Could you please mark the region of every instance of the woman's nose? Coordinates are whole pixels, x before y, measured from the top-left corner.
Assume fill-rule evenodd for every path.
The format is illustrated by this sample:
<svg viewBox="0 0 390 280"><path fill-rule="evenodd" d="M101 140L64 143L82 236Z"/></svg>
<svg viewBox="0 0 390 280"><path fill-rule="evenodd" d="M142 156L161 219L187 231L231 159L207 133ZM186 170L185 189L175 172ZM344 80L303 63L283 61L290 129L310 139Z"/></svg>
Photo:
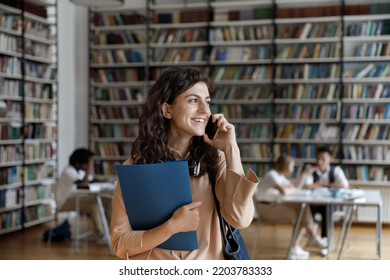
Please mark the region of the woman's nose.
<svg viewBox="0 0 390 280"><path fill-rule="evenodd" d="M201 102L200 101L198 110L201 112L207 112L211 109L209 109L209 105L205 102Z"/></svg>

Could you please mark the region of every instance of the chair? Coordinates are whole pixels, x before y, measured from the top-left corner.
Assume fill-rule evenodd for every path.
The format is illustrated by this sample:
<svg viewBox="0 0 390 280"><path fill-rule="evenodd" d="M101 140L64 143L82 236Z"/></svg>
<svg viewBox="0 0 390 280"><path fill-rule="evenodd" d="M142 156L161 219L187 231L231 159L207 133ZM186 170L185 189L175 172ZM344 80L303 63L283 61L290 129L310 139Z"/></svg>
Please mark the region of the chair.
<svg viewBox="0 0 390 280"><path fill-rule="evenodd" d="M60 225L59 220L59 216L58 218L59 213L67 213L68 216L72 213L76 211L75 209L69 210L62 210L58 207L59 203L58 194L59 185L58 182L55 182L51 184L51 190L52 194L54 197L54 202L55 204L53 208L54 214L54 219L55 223L54 227L49 227L48 232L47 245L50 246L53 240L53 235L55 231ZM93 231L89 231L85 233L83 233L83 237L85 237L93 233L91 232ZM69 221L69 217L65 219L65 221ZM70 230L69 232L69 238L70 236Z"/></svg>
<svg viewBox="0 0 390 280"><path fill-rule="evenodd" d="M54 206L53 204L54 218L55 223L54 227L50 227L48 230L47 245L50 246L53 240L53 234L55 229L59 226L58 219L58 213L60 212L58 208L58 182L55 182L51 184L51 192L54 197Z"/></svg>
<svg viewBox="0 0 390 280"><path fill-rule="evenodd" d="M272 221L262 220L259 215L254 220L256 224L273 225L284 225L288 224L292 226L294 230L294 222L282 221ZM254 236L252 244L251 253L252 254L251 258L254 259L255 257L258 245L258 238L255 238L258 236ZM260 211L259 206L262 202L257 201L255 198L253 199L255 207L255 210L258 214ZM290 240L292 241L294 235L294 231L292 231ZM290 242L289 248L291 247L291 243ZM287 252L287 258L289 253L290 252ZM303 234L303 232L300 232L300 234Z"/></svg>

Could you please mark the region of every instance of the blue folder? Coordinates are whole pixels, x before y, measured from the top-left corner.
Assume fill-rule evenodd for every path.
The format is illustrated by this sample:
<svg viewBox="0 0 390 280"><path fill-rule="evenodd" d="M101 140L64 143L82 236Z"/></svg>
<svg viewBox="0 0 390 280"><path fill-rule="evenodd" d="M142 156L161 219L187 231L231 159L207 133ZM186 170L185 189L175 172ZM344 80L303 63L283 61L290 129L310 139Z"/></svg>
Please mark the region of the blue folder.
<svg viewBox="0 0 390 280"><path fill-rule="evenodd" d="M135 230L147 230L160 225L169 219L175 210L182 206L192 202L192 198L188 166L188 162L184 160L152 164L117 165L116 169L120 184L127 214L131 227ZM183 232L174 234L166 241L157 247L170 250L194 250L198 249L198 243L196 230L189 232Z"/></svg>

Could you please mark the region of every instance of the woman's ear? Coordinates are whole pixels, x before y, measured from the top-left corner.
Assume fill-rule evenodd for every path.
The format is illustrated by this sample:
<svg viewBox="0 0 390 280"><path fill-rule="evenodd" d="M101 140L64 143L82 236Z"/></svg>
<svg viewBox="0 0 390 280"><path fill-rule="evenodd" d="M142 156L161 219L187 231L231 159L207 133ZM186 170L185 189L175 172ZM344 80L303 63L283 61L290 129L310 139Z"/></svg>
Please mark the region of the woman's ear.
<svg viewBox="0 0 390 280"><path fill-rule="evenodd" d="M171 119L170 108L169 104L168 104L165 102L161 107L162 112L163 116L164 117L168 119Z"/></svg>

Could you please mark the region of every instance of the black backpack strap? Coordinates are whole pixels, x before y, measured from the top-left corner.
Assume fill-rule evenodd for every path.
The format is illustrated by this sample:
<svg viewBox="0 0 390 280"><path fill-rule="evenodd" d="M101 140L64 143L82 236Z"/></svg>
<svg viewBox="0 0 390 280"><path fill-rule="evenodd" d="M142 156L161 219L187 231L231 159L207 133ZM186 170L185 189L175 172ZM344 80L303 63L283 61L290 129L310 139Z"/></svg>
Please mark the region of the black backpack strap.
<svg viewBox="0 0 390 280"><path fill-rule="evenodd" d="M335 176L334 174L335 168L336 167L331 165L330 168L328 176L329 182L330 183L334 183L335 181ZM313 172L312 177L313 175L313 182L318 182L319 180L319 174L318 176L317 172Z"/></svg>

